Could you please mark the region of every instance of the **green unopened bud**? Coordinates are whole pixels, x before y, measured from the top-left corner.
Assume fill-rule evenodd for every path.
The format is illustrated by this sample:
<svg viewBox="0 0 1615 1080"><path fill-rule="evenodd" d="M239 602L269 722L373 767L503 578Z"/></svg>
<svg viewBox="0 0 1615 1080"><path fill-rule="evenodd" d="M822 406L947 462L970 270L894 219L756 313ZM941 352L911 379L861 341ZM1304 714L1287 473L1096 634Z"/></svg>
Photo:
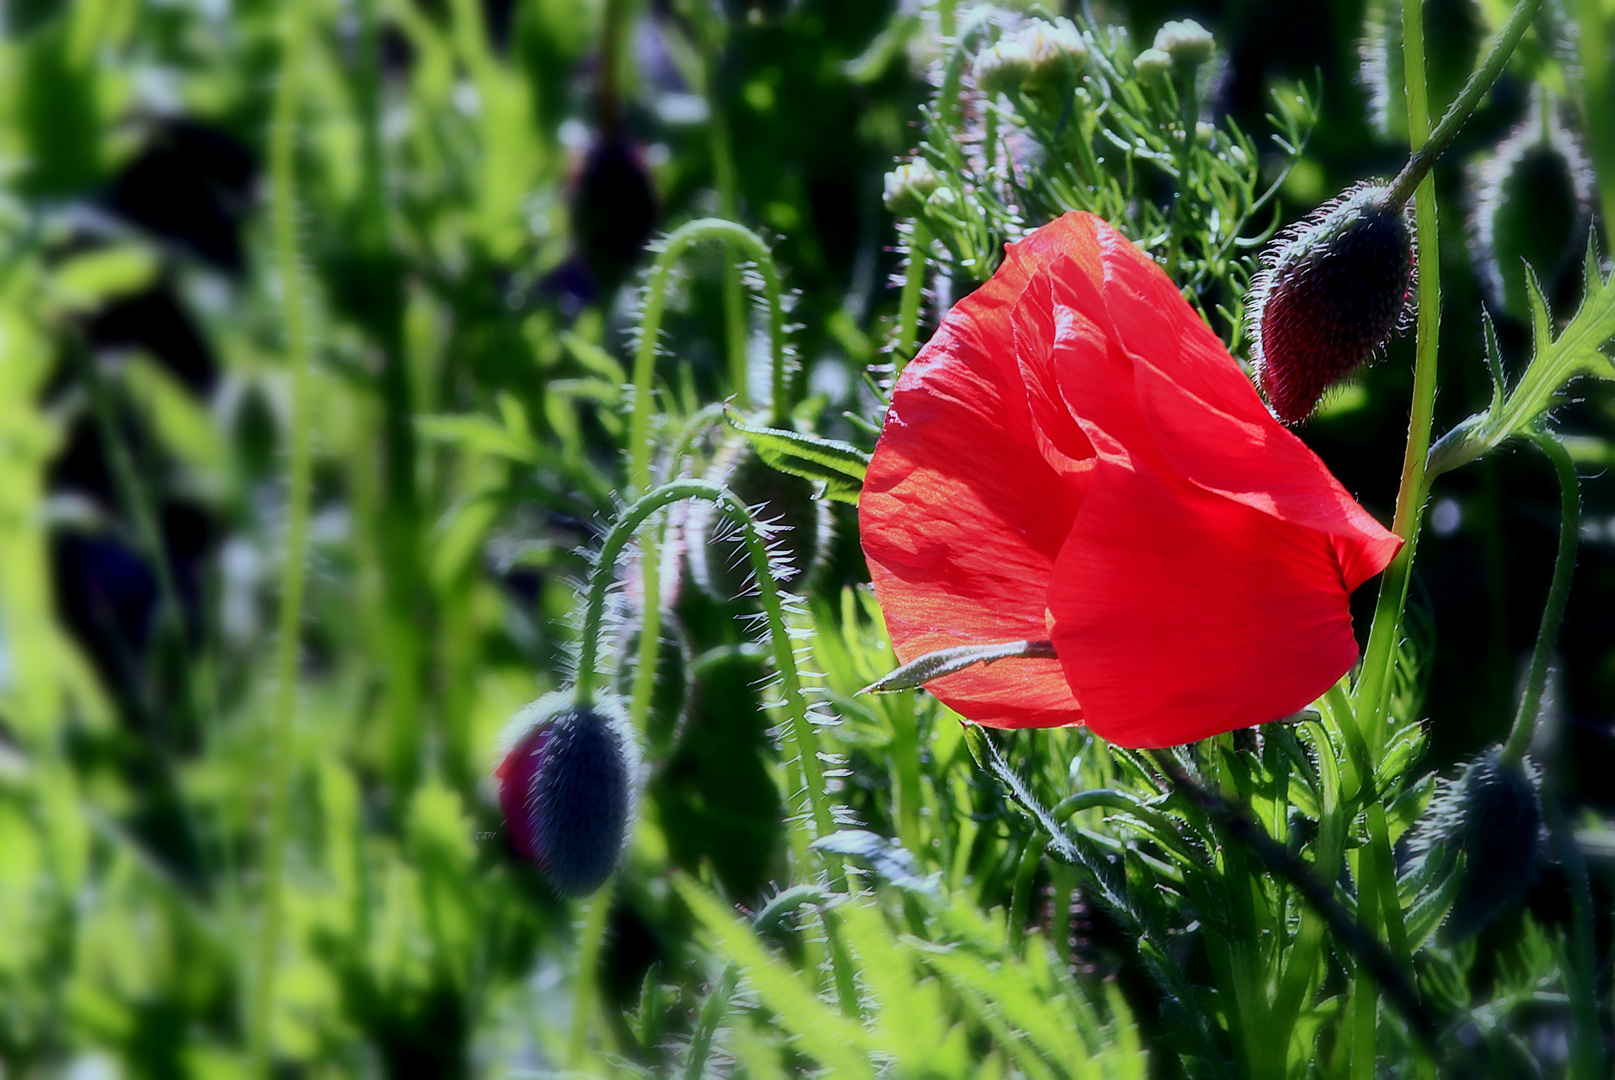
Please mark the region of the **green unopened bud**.
<svg viewBox="0 0 1615 1080"><path fill-rule="evenodd" d="M884 203L892 213L902 217L914 217L920 213L926 200L940 185L940 179L924 160L917 160L899 166L884 177Z"/></svg>
<svg viewBox="0 0 1615 1080"><path fill-rule="evenodd" d="M1161 49L1151 48L1140 52L1134 61L1135 71L1141 80L1147 83L1167 78L1170 74L1173 64L1172 57Z"/></svg>
<svg viewBox="0 0 1615 1080"><path fill-rule="evenodd" d="M1025 46L1019 40L1007 39L998 42L979 53L974 60L973 75L977 86L989 96L1018 90L1029 79L1033 71L1033 60Z"/></svg>
<svg viewBox="0 0 1615 1080"><path fill-rule="evenodd" d="M1215 49L1214 39L1208 31L1194 20L1168 21L1157 33L1153 41L1154 48L1168 55L1175 63L1192 68L1197 67L1210 59Z"/></svg>
<svg viewBox="0 0 1615 1080"><path fill-rule="evenodd" d="M1059 18L1054 21L1034 20L1017 34L1015 40L1027 54L1030 62L1029 81L1040 82L1080 74L1088 59L1088 46L1081 33L1068 19Z"/></svg>

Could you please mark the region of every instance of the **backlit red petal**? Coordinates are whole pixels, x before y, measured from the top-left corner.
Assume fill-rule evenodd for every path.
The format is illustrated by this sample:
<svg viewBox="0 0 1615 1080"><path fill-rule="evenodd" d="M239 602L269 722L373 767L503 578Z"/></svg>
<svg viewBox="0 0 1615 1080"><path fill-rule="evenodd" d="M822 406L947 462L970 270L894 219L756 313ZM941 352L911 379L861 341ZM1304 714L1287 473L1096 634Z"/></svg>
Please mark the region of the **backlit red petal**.
<svg viewBox="0 0 1615 1080"><path fill-rule="evenodd" d="M1028 281L1054 258L1066 258L1098 277L1098 248L1091 221L1071 217L1044 229L1008 250L1005 263L991 281L957 304L899 381L860 501L860 524L865 553L899 660L958 645L1047 637L1046 595L1054 564L1077 510L1093 452L1065 409L1052 399L1056 382L1050 371L1025 371L1017 359L1012 311ZM1015 659L967 670L928 685L943 701L976 722L1001 726L1052 726L1078 722L1082 714L1056 661Z"/></svg>
<svg viewBox="0 0 1615 1080"><path fill-rule="evenodd" d="M1121 745L1140 748L1173 745L1284 717L1308 705L1344 674L1358 656L1332 536L1301 527L1189 484L1104 461L1056 566L1049 602L1055 621L1054 642L1068 679L1084 704L1086 722L1097 734Z"/></svg>

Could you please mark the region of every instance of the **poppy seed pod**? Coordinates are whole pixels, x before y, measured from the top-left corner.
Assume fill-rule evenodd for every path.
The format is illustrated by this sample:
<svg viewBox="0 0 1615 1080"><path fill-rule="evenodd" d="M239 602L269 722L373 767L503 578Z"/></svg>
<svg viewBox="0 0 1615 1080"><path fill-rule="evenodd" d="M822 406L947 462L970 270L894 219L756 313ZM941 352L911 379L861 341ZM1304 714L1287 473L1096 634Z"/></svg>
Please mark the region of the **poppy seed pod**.
<svg viewBox="0 0 1615 1080"><path fill-rule="evenodd" d="M1474 187L1473 246L1477 274L1491 303L1519 322L1530 318L1525 267L1528 263L1549 299L1584 244L1590 223L1593 186L1591 170L1576 138L1549 113L1544 119L1533 107L1525 120L1470 177Z"/></svg>
<svg viewBox="0 0 1615 1080"><path fill-rule="evenodd" d="M730 490L753 514L758 522L770 524L777 530L771 539L772 554L789 569L789 580L799 587L819 565L829 545L830 518L826 503L816 498L813 481L771 468L743 438L727 441L714 460L708 479ZM706 594L720 601L730 601L746 592L755 579L744 540L727 522L717 505L703 501L691 505L689 524L689 560L692 579Z"/></svg>
<svg viewBox="0 0 1615 1080"><path fill-rule="evenodd" d="M1416 262L1413 230L1405 206L1395 204L1384 186L1362 185L1327 203L1280 238L1264 257L1264 268L1254 281L1247 315L1252 341L1252 357L1262 391L1276 416L1284 423L1295 424L1312 415L1325 391L1370 359L1409 320Z"/></svg>
<svg viewBox="0 0 1615 1080"><path fill-rule="evenodd" d="M584 897L599 888L614 871L625 845L636 805L639 764L638 744L627 718L615 700L603 699L586 706L577 704L568 694L550 694L521 709L506 726L508 750L496 770L498 800L515 848L538 865L558 894L567 897Z"/></svg>

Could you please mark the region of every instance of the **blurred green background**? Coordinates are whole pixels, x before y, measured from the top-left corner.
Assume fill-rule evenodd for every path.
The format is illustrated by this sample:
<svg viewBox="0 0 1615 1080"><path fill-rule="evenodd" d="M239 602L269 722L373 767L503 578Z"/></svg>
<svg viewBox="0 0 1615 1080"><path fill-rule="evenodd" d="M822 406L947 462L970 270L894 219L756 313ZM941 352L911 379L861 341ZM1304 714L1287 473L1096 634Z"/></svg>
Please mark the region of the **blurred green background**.
<svg viewBox="0 0 1615 1080"><path fill-rule="evenodd" d="M795 304L795 344L831 435L857 437L838 416L871 411L863 372L884 362L897 305L898 233L881 201L882 175L912 149L939 51L932 9L880 0L724 0L718 8L592 0L316 0L295 151L301 262L314 338L314 485L273 1049L284 1076L521 1076L561 1066L575 1022L581 908L557 900L508 845L488 785L500 728L517 707L564 682L579 584L623 486L624 394L634 292L651 236L698 216L727 213L770 236ZM284 542L289 401L281 297L267 216L267 141L287 4L265 0L10 0L0 50L0 1075L163 1077L244 1075L263 851L274 617ZM786 816L793 811L760 692L761 657L727 606L685 589L647 742L654 768L630 862L611 896L599 973L601 1072L683 1068L726 948L701 935L667 875L676 866L753 911L785 880ZM1559 499L1546 466L1527 453L1504 453L1439 483L1414 592L1432 636L1427 704L1434 766L1460 759L1504 734L1551 570ZM1358 179L1395 172L1405 154L1405 126L1376 112L1375 81L1362 64L1365 20L1386 17L1387 0L1094 4L1145 42L1165 18L1197 17L1221 48L1208 109L1264 139L1269 90L1291 81L1319 86L1320 124L1280 195L1285 222ZM1556 414L1584 466L1583 542L1552 692L1551 759L1574 812L1615 813L1615 486L1614 395L1599 384ZM1483 293L1472 252L1481 160L1533 112L1528 82L1508 74L1439 169L1445 290L1439 431L1487 400L1478 309L1486 298L1513 363L1529 340L1518 310ZM892 795L908 781L993 832L955 728L930 705L895 729L888 713L851 705L835 746L849 761L840 796L883 836L918 829ZM1405 436L1412 341L1404 340L1301 432L1367 507L1389 519ZM814 584L810 620L835 701L889 664L867 603L848 590L866 580L851 508L838 507L832 562ZM685 409L720 396L724 375L722 251L699 253L671 299L659 374ZM1502 4L1430 0L1432 95L1451 98ZM1016 855L946 828L975 884L949 932L995 939L967 919L1009 899ZM732 1035L725 1071L795 1071L781 1035L761 1021ZM1075 937L1069 911L1051 913L1068 967L1110 973L1103 918ZM925 777L895 778L893 739L925 739ZM1534 902L1541 919L1563 919L1551 871ZM713 157L715 123L733 149L732 175Z"/></svg>

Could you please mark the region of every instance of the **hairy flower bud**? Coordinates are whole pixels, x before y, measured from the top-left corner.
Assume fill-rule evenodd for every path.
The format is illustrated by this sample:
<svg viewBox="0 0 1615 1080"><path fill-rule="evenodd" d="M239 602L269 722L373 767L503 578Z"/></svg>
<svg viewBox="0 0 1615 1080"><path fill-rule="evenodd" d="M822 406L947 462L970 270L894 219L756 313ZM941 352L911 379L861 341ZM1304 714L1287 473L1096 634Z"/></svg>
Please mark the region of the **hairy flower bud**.
<svg viewBox="0 0 1615 1080"><path fill-rule="evenodd" d="M1528 264L1549 299L1586 241L1591 218L1593 183L1590 167L1576 137L1550 114L1545 124L1537 108L1531 108L1526 119L1471 176L1475 191L1472 236L1477 275L1492 304L1522 323L1530 317L1525 268Z"/></svg>
<svg viewBox="0 0 1615 1080"><path fill-rule="evenodd" d="M1153 48L1166 54L1175 62L1190 68L1197 67L1211 58L1215 49L1214 39L1208 31L1194 20L1168 21L1156 34L1153 43Z"/></svg>
<svg viewBox="0 0 1615 1080"><path fill-rule="evenodd" d="M578 706L568 693L548 694L520 710L507 725L505 740L509 748L495 772L499 804L515 848L539 866L556 892L565 897L582 897L598 889L613 872L625 846L637 799L639 753L637 741L624 712L614 699L598 700L590 706Z"/></svg>
<svg viewBox="0 0 1615 1080"><path fill-rule="evenodd" d="M1443 926L1443 937L1454 942L1477 933L1518 904L1531 889L1548 858L1536 771L1527 763L1509 762L1495 748L1465 766L1457 780L1442 784L1412 839L1414 857L1456 859L1461 853L1464 862L1456 896Z"/></svg>
<svg viewBox="0 0 1615 1080"><path fill-rule="evenodd" d="M1414 236L1406 209L1393 203L1385 187L1364 184L1327 203L1279 238L1264 257L1265 268L1254 281L1247 311L1254 363L1262 390L1276 416L1286 423L1297 423L1312 415L1325 391L1372 357L1408 319L1413 293L1415 263Z"/></svg>
<svg viewBox="0 0 1615 1080"><path fill-rule="evenodd" d="M901 165L884 176L884 202L888 210L901 217L914 217L920 214L926 200L939 186L941 181L929 164L922 160L916 160Z"/></svg>
<svg viewBox="0 0 1615 1080"><path fill-rule="evenodd" d="M830 520L827 505L816 497L813 481L772 469L743 438L727 442L715 458L709 479L731 490L752 512L757 521L776 530L770 540L771 552L798 588L819 564L829 545ZM728 601L747 592L755 580L745 543L716 505L706 501L692 504L689 521L691 577L705 593L721 601Z"/></svg>

